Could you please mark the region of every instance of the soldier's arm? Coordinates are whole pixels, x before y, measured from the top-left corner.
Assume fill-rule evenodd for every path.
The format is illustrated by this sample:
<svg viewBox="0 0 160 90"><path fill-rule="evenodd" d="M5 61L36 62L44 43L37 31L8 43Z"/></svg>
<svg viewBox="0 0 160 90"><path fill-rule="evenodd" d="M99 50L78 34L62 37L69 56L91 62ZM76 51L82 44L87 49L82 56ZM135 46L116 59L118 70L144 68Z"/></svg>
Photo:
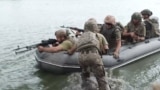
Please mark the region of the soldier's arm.
<svg viewBox="0 0 160 90"><path fill-rule="evenodd" d="M121 34L119 30L116 30L116 47L114 53L114 58L118 58L119 56L119 54L121 46Z"/></svg>
<svg viewBox="0 0 160 90"><path fill-rule="evenodd" d="M119 59L119 54L121 46L121 40L117 40L116 43L116 48L113 54L113 57L117 59L118 57Z"/></svg>
<svg viewBox="0 0 160 90"><path fill-rule="evenodd" d="M76 44L69 50L68 49L68 54L71 55L75 52L77 47Z"/></svg>
<svg viewBox="0 0 160 90"><path fill-rule="evenodd" d="M132 34L128 33L129 28L127 23L127 26L124 27L124 31L122 33L123 36L130 36Z"/></svg>
<svg viewBox="0 0 160 90"><path fill-rule="evenodd" d="M61 51L66 51L72 47L72 43L69 41L64 41L64 42L58 45L59 46L51 47L45 47L39 46L38 49L40 52L46 52L53 53Z"/></svg>
<svg viewBox="0 0 160 90"><path fill-rule="evenodd" d="M115 52L118 53L119 53L121 46L121 39L117 40L116 41L116 47Z"/></svg>
<svg viewBox="0 0 160 90"><path fill-rule="evenodd" d="M125 28L122 34L124 36L129 36L127 32L126 28Z"/></svg>
<svg viewBox="0 0 160 90"><path fill-rule="evenodd" d="M59 45L55 47L45 47L39 46L38 49L40 52L45 52L54 53L60 51L62 51L64 49Z"/></svg>
<svg viewBox="0 0 160 90"><path fill-rule="evenodd" d="M137 39L141 41L145 40L146 32L145 26L142 26L142 32L140 36L137 36Z"/></svg>
<svg viewBox="0 0 160 90"><path fill-rule="evenodd" d="M107 40L106 39L102 34L102 43L105 50L108 49L109 49Z"/></svg>

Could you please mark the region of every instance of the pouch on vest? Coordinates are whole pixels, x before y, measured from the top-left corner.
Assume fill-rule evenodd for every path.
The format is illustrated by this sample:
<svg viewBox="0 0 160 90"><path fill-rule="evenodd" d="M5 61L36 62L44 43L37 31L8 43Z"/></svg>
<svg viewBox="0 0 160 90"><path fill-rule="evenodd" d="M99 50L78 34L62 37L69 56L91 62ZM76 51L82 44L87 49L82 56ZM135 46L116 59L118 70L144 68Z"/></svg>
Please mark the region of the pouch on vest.
<svg viewBox="0 0 160 90"><path fill-rule="evenodd" d="M152 23L154 31L156 34L156 35L160 35L159 24L158 19L154 18L151 18L150 20Z"/></svg>
<svg viewBox="0 0 160 90"><path fill-rule="evenodd" d="M78 40L77 45L78 48L76 49L79 51L86 50L84 49L95 47L93 48L97 48L98 51L100 47L100 43L98 39L97 38L96 33L95 33L88 31L86 32L84 32Z"/></svg>

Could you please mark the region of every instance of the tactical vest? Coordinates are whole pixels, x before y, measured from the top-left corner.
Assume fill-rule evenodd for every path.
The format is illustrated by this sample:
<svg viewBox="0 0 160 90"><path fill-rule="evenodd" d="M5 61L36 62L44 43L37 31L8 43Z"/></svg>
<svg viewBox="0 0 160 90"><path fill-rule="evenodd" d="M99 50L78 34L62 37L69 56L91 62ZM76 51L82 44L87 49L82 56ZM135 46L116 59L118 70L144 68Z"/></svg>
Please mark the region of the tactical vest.
<svg viewBox="0 0 160 90"><path fill-rule="evenodd" d="M151 22L153 21L149 19L144 21L146 30L146 39L155 37L159 36L156 34L157 29L156 31L156 26L154 26L158 23Z"/></svg>
<svg viewBox="0 0 160 90"><path fill-rule="evenodd" d="M111 48L115 47L116 43L116 34L115 30L118 29L119 31L119 27L117 26L115 26L109 30L108 31L105 24L103 24L102 29L101 27L100 33L104 35L104 36L108 42L109 44L109 48Z"/></svg>
<svg viewBox="0 0 160 90"><path fill-rule="evenodd" d="M77 49L78 51L82 51L87 49L90 48L90 49L95 48L99 51L100 47L100 43L97 37L96 33L90 32L92 31L86 31L88 32L84 32L78 40L77 45Z"/></svg>
<svg viewBox="0 0 160 90"><path fill-rule="evenodd" d="M128 31L127 29L128 34L130 32L134 32L137 36L144 37L144 33L142 33L143 28L144 30L143 26L144 28L144 24L145 23L141 22L136 26L131 22L130 21L127 25Z"/></svg>

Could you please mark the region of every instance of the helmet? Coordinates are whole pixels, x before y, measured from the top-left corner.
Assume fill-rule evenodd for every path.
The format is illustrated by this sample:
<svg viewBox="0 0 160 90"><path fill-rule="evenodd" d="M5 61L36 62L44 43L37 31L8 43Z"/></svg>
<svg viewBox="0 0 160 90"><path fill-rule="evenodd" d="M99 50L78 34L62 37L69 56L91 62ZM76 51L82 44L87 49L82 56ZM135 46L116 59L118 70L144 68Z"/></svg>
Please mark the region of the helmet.
<svg viewBox="0 0 160 90"><path fill-rule="evenodd" d="M89 20L85 22L84 29L84 31L89 31L96 32L98 29L97 23L95 19L94 18L90 18Z"/></svg>
<svg viewBox="0 0 160 90"><path fill-rule="evenodd" d="M141 11L142 16L143 15L147 15L151 16L152 15L152 11L149 10L149 9L145 9Z"/></svg>
<svg viewBox="0 0 160 90"><path fill-rule="evenodd" d="M132 14L131 18L132 20L135 19L141 21L142 21L142 17L140 13L138 12L136 12Z"/></svg>
<svg viewBox="0 0 160 90"><path fill-rule="evenodd" d="M65 31L61 29L59 31L58 29L55 33L56 36L61 37L67 37L67 35Z"/></svg>
<svg viewBox="0 0 160 90"><path fill-rule="evenodd" d="M115 17L111 15L109 15L105 17L104 22L105 23L109 23L113 25L115 25L116 24Z"/></svg>

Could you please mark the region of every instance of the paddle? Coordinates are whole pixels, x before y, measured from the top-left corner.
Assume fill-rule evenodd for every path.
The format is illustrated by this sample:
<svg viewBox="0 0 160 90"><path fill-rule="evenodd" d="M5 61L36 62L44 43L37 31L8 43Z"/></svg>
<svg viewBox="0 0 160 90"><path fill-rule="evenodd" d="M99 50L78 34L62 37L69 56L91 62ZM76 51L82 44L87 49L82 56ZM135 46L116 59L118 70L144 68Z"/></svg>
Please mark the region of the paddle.
<svg viewBox="0 0 160 90"><path fill-rule="evenodd" d="M46 40L42 40L41 43L39 43L27 46L21 47L18 45L16 49L13 49L13 52L14 50L16 54L22 53L28 51L29 51L38 47L39 46L48 46L50 44L56 44L57 40L55 39L50 39Z"/></svg>

